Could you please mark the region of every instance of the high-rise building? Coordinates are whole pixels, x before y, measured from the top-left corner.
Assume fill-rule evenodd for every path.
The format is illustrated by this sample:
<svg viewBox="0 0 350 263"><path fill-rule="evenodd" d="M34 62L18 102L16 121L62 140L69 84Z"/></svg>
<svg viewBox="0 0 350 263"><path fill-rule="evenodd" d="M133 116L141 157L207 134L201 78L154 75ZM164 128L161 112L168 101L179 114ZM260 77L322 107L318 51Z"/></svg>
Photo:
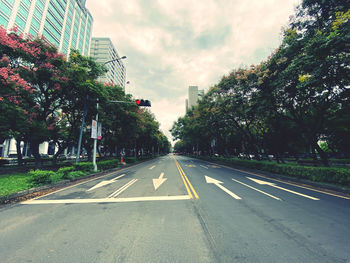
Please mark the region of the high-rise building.
<svg viewBox="0 0 350 263"><path fill-rule="evenodd" d="M204 94L204 90L198 90L198 86L189 86L188 93L188 101L186 98L186 110L188 110L197 105L198 104L198 100L200 100Z"/></svg>
<svg viewBox="0 0 350 263"><path fill-rule="evenodd" d="M96 61L103 64L106 63L105 66L107 67L108 71L104 76L99 79L101 82L105 82L112 83L121 87L125 90L126 69L123 63L110 38L101 38L93 37L91 43L90 56L96 59Z"/></svg>
<svg viewBox="0 0 350 263"><path fill-rule="evenodd" d="M17 27L20 33L29 34L35 36L44 36L46 40L57 47L59 52L68 56L71 48L79 50L82 55L89 55L93 19L90 13L85 6L86 0L0 0L0 25L3 25L7 30Z"/></svg>

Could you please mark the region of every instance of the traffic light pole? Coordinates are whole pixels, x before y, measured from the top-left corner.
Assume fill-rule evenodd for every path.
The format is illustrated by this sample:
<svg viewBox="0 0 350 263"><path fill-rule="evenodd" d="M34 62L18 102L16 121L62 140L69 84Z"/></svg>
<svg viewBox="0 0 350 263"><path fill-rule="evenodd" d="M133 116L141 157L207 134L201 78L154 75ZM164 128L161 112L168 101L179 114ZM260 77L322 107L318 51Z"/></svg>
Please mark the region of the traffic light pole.
<svg viewBox="0 0 350 263"><path fill-rule="evenodd" d="M97 169L96 158L97 140L97 138L94 138L93 156L93 160L94 172L97 172L98 168ZM135 104L135 102L121 101L110 101L108 102L118 103L131 104ZM149 101L147 99L145 102L145 105L141 105L137 104L139 106L146 106L150 107L151 105ZM98 126L98 109L99 105L97 101L97 109L96 120Z"/></svg>

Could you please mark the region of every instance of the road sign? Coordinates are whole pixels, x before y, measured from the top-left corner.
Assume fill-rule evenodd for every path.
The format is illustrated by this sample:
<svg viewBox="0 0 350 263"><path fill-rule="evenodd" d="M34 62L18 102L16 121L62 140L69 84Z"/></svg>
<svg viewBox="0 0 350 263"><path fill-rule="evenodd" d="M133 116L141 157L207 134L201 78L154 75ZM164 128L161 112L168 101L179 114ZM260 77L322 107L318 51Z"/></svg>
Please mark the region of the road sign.
<svg viewBox="0 0 350 263"><path fill-rule="evenodd" d="M97 139L97 122L96 120L92 120L91 133L91 138L96 139Z"/></svg>

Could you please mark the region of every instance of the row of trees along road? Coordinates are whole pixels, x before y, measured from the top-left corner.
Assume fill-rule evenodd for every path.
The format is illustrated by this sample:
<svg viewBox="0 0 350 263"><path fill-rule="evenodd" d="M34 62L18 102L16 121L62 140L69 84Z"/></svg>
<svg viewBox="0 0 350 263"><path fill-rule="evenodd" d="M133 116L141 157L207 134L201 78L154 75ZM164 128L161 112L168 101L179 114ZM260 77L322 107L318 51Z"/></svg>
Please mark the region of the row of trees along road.
<svg viewBox="0 0 350 263"><path fill-rule="evenodd" d="M277 50L269 57L258 65L233 70L228 76L224 76L218 84L210 88L198 105L174 123L171 131L174 138L180 139L175 148L188 152L195 150L209 153L212 149L211 142L215 139L215 151L221 154L231 155L243 152L255 154L268 153L280 157L286 153L293 154L309 152L318 153L324 165L328 165L328 152L350 155L350 36L350 2L341 0L324 1L320 0L305 0L297 7L296 12L289 25L284 31L283 41Z"/></svg>
<svg viewBox="0 0 350 263"><path fill-rule="evenodd" d="M39 153L39 144L45 141L55 142L59 149L54 156L53 160L54 164L58 157L69 145L77 145L85 102L87 106L86 124L83 135L82 145L91 159L92 141L88 127L97 112L96 105L97 99L99 102L99 119L103 126L103 137L100 143L105 155L112 155L116 149L141 149L146 152L154 151L169 152L170 145L165 135L161 132L153 114L146 110L138 108L131 95L126 95L120 86L98 83L97 78L106 72L106 68L89 57L84 57L76 50L72 50L68 61L62 54L58 54L56 48L43 39L20 35L13 31L9 33L2 27L0 29L0 138L16 138L17 144L18 163L23 163L20 144L21 141L29 142L31 151L35 159L37 169L41 166L41 157ZM129 102L121 104L112 103L113 100Z"/></svg>

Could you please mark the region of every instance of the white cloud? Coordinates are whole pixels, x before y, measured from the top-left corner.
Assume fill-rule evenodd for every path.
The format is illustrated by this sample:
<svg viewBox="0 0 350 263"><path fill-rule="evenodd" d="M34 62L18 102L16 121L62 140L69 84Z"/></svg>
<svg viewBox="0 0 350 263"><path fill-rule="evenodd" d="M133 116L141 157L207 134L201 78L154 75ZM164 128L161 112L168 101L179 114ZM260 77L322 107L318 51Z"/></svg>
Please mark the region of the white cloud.
<svg viewBox="0 0 350 263"><path fill-rule="evenodd" d="M125 89L136 97L152 100L152 111L156 116L165 134L169 136L169 130L178 117L185 114L185 101L189 85L198 85L200 89L206 89L215 84L227 73L240 66L258 63L265 58L279 45L281 33L281 27L286 25L290 15L294 14L294 8L301 0L200 0L127 0L87 0L87 7L94 17L93 36L102 36L111 38L120 55L126 55L127 78L131 83Z"/></svg>

